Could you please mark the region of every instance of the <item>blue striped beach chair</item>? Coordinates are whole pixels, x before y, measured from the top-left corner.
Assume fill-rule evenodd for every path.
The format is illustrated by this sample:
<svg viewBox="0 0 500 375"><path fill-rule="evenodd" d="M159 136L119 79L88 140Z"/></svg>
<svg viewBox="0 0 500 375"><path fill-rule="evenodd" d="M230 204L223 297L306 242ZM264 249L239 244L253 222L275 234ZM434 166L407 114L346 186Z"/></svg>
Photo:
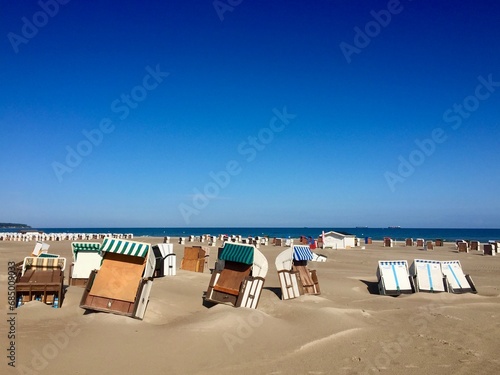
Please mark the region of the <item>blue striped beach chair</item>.
<svg viewBox="0 0 500 375"><path fill-rule="evenodd" d="M385 261L379 261L378 264L377 273L379 292L382 295L388 295L397 296L401 294L407 294L414 293L415 289L412 278L409 273L407 260L387 260Z"/></svg>
<svg viewBox="0 0 500 375"><path fill-rule="evenodd" d="M410 273L413 277L415 282L415 288L417 292L428 292L432 293L437 292L447 292L447 287L446 278L443 273L441 267L441 262L437 260L429 260L415 259L410 268Z"/></svg>
<svg viewBox="0 0 500 375"><path fill-rule="evenodd" d="M217 265L214 270L204 300L214 303L228 303L236 307L258 308L257 307L268 270L268 263L265 257L254 245L225 242L222 248L219 249L219 253Z"/></svg>
<svg viewBox="0 0 500 375"><path fill-rule="evenodd" d="M458 294L465 293L477 293L475 285L470 275L464 273L461 266L460 261L456 260L452 260L450 261L441 261L441 268L443 273L446 277L448 292Z"/></svg>
<svg viewBox="0 0 500 375"><path fill-rule="evenodd" d="M105 238L100 248L101 255L103 259L100 269L92 271L81 300L80 307L84 309L119 314L139 319L143 319L149 299L156 264L156 260L150 244L123 239Z"/></svg>
<svg viewBox="0 0 500 375"><path fill-rule="evenodd" d="M281 297L284 300L296 298L304 294L320 295L320 291L319 282L317 277L316 270L310 270L307 266L307 262L314 260L314 255L311 251L309 246L305 245L295 245L280 253L276 258L275 263L279 278L282 292Z"/></svg>

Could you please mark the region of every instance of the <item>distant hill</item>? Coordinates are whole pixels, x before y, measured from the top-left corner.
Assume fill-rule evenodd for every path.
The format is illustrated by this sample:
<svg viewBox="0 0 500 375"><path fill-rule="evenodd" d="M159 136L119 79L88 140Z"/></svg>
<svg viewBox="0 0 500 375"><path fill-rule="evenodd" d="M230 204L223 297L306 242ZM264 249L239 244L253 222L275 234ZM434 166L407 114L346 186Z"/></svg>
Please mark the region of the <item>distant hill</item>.
<svg viewBox="0 0 500 375"><path fill-rule="evenodd" d="M25 224L13 223L0 223L0 229L12 228L16 229L25 228L30 228L32 227Z"/></svg>

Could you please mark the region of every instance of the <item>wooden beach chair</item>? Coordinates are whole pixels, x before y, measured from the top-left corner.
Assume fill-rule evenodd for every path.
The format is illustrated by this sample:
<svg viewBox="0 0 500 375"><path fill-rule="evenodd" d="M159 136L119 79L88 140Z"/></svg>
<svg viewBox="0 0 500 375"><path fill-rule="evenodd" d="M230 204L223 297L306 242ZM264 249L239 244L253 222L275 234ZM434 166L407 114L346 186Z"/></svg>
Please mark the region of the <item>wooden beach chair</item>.
<svg viewBox="0 0 500 375"><path fill-rule="evenodd" d="M414 279L415 289L418 293L419 291L432 293L439 292L447 292L447 287L446 278L443 273L441 267L441 261L429 260L415 259L410 268L410 273Z"/></svg>
<svg viewBox="0 0 500 375"><path fill-rule="evenodd" d="M463 252L468 253L469 251L469 247L467 242L463 241L459 242L457 242L456 246L459 253Z"/></svg>
<svg viewBox="0 0 500 375"><path fill-rule="evenodd" d="M69 285L84 287L87 285L90 275L93 270L99 270L101 266L102 258L100 251L101 244L97 242L73 242L71 243L73 258L73 262L70 268L69 277Z"/></svg>
<svg viewBox="0 0 500 375"><path fill-rule="evenodd" d="M81 300L80 307L87 310L101 311L143 319L149 299L150 292L152 287L156 261L150 244L122 239L105 238L100 249L103 259L100 270L92 271Z"/></svg>
<svg viewBox="0 0 500 375"><path fill-rule="evenodd" d="M436 239L435 241L435 245L436 247L440 247L444 246L444 240L442 239Z"/></svg>
<svg viewBox="0 0 500 375"><path fill-rule="evenodd" d="M433 242L431 241L427 241L425 246L425 250L428 251L432 251L434 249Z"/></svg>
<svg viewBox="0 0 500 375"><path fill-rule="evenodd" d="M26 257L23 262L22 271L16 282L16 295L17 307L21 306L27 302L35 300L50 305L55 308L60 308L62 304L63 298L64 271L66 264L66 259L59 257Z"/></svg>
<svg viewBox="0 0 500 375"><path fill-rule="evenodd" d="M473 251L480 251L480 242L475 240L471 240L473 241L470 241L470 250Z"/></svg>
<svg viewBox="0 0 500 375"><path fill-rule="evenodd" d="M199 272L203 273L208 267L208 260L210 252L210 248L205 246L185 246L184 251L184 256L181 262L180 268L184 270L195 272Z"/></svg>
<svg viewBox="0 0 500 375"><path fill-rule="evenodd" d="M176 276L176 255L173 251L173 244L167 243L161 243L152 247L153 252L156 260L156 263L154 275L155 278L159 277L168 276Z"/></svg>
<svg viewBox="0 0 500 375"><path fill-rule="evenodd" d="M389 237L384 237L384 242L383 240L384 246L385 247L393 247L393 240Z"/></svg>
<svg viewBox="0 0 500 375"><path fill-rule="evenodd" d="M401 294L410 294L415 292L413 280L409 273L407 261L405 260L391 260L387 261L378 261L377 275L379 291L380 295L388 295L397 296Z"/></svg>
<svg viewBox="0 0 500 375"><path fill-rule="evenodd" d="M319 282L317 277L316 270L310 270L307 266L307 262L313 260L314 255L311 251L309 246L301 245L297 245L287 249L279 254L275 261L282 292L282 299L292 299L304 294L320 295L320 289Z"/></svg>
<svg viewBox="0 0 500 375"><path fill-rule="evenodd" d="M478 293L470 275L464 273L461 266L460 261L456 260L450 261L441 261L441 268L443 273L446 277L447 284L447 288L450 293L460 294L463 293Z"/></svg>
<svg viewBox="0 0 500 375"><path fill-rule="evenodd" d="M219 253L219 258L217 262L220 265L214 269L204 300L215 303L228 303L236 307L241 307L256 308L258 304L268 268L267 258L253 245L245 244L240 244L225 242Z"/></svg>
<svg viewBox="0 0 500 375"><path fill-rule="evenodd" d="M416 246L419 247L424 247L424 239L420 238L419 237L416 241Z"/></svg>
<svg viewBox="0 0 500 375"><path fill-rule="evenodd" d="M496 252L494 246L490 243L483 245L483 255L487 255L494 256L496 255Z"/></svg>
<svg viewBox="0 0 500 375"><path fill-rule="evenodd" d="M412 238L406 238L405 243L406 246L413 246L414 244L414 242Z"/></svg>

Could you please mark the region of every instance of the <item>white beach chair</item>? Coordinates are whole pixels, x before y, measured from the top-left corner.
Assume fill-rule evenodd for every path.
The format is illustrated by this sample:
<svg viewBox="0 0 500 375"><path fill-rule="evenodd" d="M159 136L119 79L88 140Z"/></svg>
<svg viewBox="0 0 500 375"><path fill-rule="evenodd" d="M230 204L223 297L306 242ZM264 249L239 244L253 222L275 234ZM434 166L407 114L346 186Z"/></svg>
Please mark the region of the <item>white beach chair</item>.
<svg viewBox="0 0 500 375"><path fill-rule="evenodd" d="M87 285L90 275L93 270L99 270L102 262L102 258L100 251L101 244L97 242L72 242L73 263L70 269L69 285L74 286L79 286L84 287Z"/></svg>
<svg viewBox="0 0 500 375"><path fill-rule="evenodd" d="M167 243L161 243L156 245L152 248L156 259L156 263L154 277L172 276L176 276L176 255L173 251L173 244Z"/></svg>
<svg viewBox="0 0 500 375"><path fill-rule="evenodd" d="M34 257L37 257L41 255L39 254L46 253L47 253L50 246L49 244L39 241L37 241L31 255Z"/></svg>
<svg viewBox="0 0 500 375"><path fill-rule="evenodd" d="M320 262L326 262L327 258L328 257L322 254L318 254L314 252L312 252L313 257L311 261Z"/></svg>
<svg viewBox="0 0 500 375"><path fill-rule="evenodd" d="M426 292L443 292L447 291L446 277L443 274L440 261L415 259L410 268L410 274L415 278L415 288L417 292L421 291Z"/></svg>
<svg viewBox="0 0 500 375"><path fill-rule="evenodd" d="M461 266L460 261L456 260L450 261L441 261L441 268L443 273L446 277L448 291L451 293L455 293L457 294L470 292L473 293L477 293L476 288L470 276L465 274L464 273Z"/></svg>
<svg viewBox="0 0 500 375"><path fill-rule="evenodd" d="M413 284L413 280L409 273L407 261L405 260L392 260L390 261L379 261L377 271L378 284L379 288L379 293L383 295L392 295L396 296L402 294L408 294L416 292Z"/></svg>

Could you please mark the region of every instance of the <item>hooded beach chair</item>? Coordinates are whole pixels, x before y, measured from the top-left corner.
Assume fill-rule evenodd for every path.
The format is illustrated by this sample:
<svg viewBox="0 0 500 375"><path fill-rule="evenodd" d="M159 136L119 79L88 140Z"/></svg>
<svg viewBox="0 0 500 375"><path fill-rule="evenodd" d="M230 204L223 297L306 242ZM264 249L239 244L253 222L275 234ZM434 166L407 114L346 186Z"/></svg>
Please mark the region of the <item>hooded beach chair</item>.
<svg viewBox="0 0 500 375"><path fill-rule="evenodd" d="M425 240L421 238L417 238L419 239L416 239L416 246L419 247L424 247L424 244Z"/></svg>
<svg viewBox="0 0 500 375"><path fill-rule="evenodd" d="M210 248L205 246L185 246L184 252L184 256L181 262L180 268L184 270L203 273L208 267L208 259L210 252Z"/></svg>
<svg viewBox="0 0 500 375"><path fill-rule="evenodd" d="M410 273L414 278L416 291L429 292L433 293L436 292L443 292L447 291L447 287L446 278L443 273L441 267L441 262L434 260L427 260L415 259L410 268Z"/></svg>
<svg viewBox="0 0 500 375"><path fill-rule="evenodd" d="M468 253L469 251L469 246L467 242L465 241L457 241L456 243L456 247L459 253L462 252Z"/></svg>
<svg viewBox="0 0 500 375"><path fill-rule="evenodd" d="M39 241L37 241L31 255L34 257L37 257L44 253L48 253L48 250L50 246L49 244Z"/></svg>
<svg viewBox="0 0 500 375"><path fill-rule="evenodd" d="M415 292L415 289L412 278L409 273L407 261L405 260L393 260L389 261L379 261L378 263L377 274L379 293L383 295L390 295L397 296L401 294L410 294Z"/></svg>
<svg viewBox="0 0 500 375"><path fill-rule="evenodd" d="M282 292L282 299L286 300L296 298L304 294L311 294L316 295L320 294L319 282L315 270L310 270L307 266L307 262L313 259L313 254L310 250L309 246L301 245L297 245L287 249L279 254L275 261Z"/></svg>
<svg viewBox="0 0 500 375"><path fill-rule="evenodd" d="M406 238L405 241L405 246L413 246L414 244L414 242L412 238Z"/></svg>
<svg viewBox="0 0 500 375"><path fill-rule="evenodd" d="M27 302L35 300L42 302L55 308L61 307L63 297L64 271L66 264L66 259L59 257L26 257L23 262L22 271L16 282L16 299L18 307Z"/></svg>
<svg viewBox="0 0 500 375"><path fill-rule="evenodd" d="M428 251L432 251L434 249L433 242L431 241L426 241L425 250Z"/></svg>
<svg viewBox="0 0 500 375"><path fill-rule="evenodd" d="M176 275L176 255L173 251L173 244L167 243L161 243L152 247L153 252L156 259L156 265L154 275L154 277L172 276Z"/></svg>
<svg viewBox="0 0 500 375"><path fill-rule="evenodd" d="M206 293L205 300L215 303L229 303L236 307L256 308L258 304L268 269L268 263L265 257L254 245L230 243L226 242L220 250L217 265L214 270Z"/></svg>
<svg viewBox="0 0 500 375"><path fill-rule="evenodd" d="M312 257L313 255L312 261L319 262L326 262L327 258L327 256L322 254L318 254L314 252L312 252Z"/></svg>
<svg viewBox="0 0 500 375"><path fill-rule="evenodd" d="M105 238L100 249L103 258L100 270L92 270L80 303L82 309L106 312L142 319L144 316L153 282L153 275L155 270L156 260L150 244L122 239Z"/></svg>
<svg viewBox="0 0 500 375"><path fill-rule="evenodd" d="M393 247L394 243L394 241L389 237L384 237L383 244L384 242L384 247Z"/></svg>
<svg viewBox="0 0 500 375"><path fill-rule="evenodd" d="M494 256L496 255L496 251L494 245L490 243L483 245L483 255L487 255Z"/></svg>
<svg viewBox="0 0 500 375"><path fill-rule="evenodd" d="M450 293L460 294L461 293L477 293L476 288L470 276L465 274L462 269L460 262L457 260L453 260L451 261L441 261L441 268L443 273L446 277L447 284L447 288Z"/></svg>
<svg viewBox="0 0 500 375"><path fill-rule="evenodd" d="M97 242L72 242L73 263L70 268L69 282L70 286L79 286L84 287L87 285L90 275L93 270L99 270L101 266L102 258L100 251L101 244Z"/></svg>
<svg viewBox="0 0 500 375"><path fill-rule="evenodd" d="M471 241L470 242L470 250L473 251L480 251L480 242L475 240Z"/></svg>

